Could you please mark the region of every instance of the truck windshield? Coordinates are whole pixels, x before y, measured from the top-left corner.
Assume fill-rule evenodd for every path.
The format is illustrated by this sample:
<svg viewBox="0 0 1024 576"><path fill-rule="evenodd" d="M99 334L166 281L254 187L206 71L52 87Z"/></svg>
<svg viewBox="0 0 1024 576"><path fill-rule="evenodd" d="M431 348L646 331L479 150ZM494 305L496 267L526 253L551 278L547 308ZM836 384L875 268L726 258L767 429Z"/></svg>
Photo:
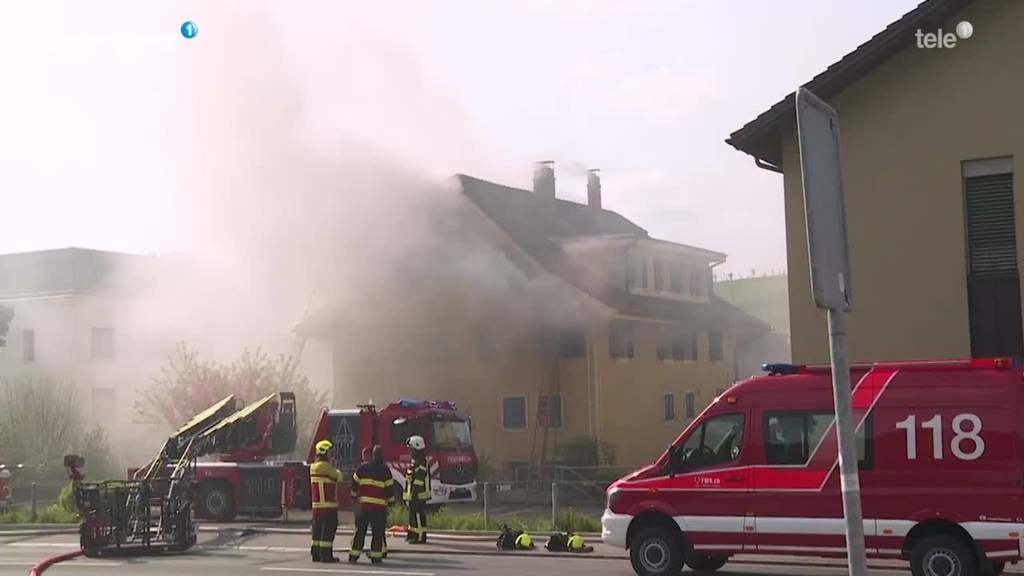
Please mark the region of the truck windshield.
<svg viewBox="0 0 1024 576"><path fill-rule="evenodd" d="M469 424L465 421L445 420L436 420L432 422L431 435L431 447L442 450L467 450L472 448L472 443Z"/></svg>

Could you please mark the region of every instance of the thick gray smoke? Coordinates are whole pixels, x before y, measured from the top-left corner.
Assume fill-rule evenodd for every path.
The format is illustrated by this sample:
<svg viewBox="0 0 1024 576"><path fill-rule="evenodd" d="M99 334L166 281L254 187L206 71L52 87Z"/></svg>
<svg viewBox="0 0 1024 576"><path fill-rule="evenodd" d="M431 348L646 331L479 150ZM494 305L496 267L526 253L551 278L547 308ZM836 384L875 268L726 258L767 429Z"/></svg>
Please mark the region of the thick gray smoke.
<svg viewBox="0 0 1024 576"><path fill-rule="evenodd" d="M428 84L413 59L380 37L354 26L339 23L340 45L316 62L292 62L270 15L246 4L245 16L229 11L204 15L203 30L215 29L194 54L180 98L188 112L167 137L177 146L168 156L180 164L182 203L206 249L200 254L161 259L149 292L124 312L121 323L145 340L154 352L169 350L175 341L186 341L205 356L227 361L248 346L289 354L296 339L292 329L314 311L344 340L344 364L378 361L381 346L397 347L394 356L415 365L422 356L436 353L417 348L444 340L432 332L465 324L502 326L506 335L529 331L533 317L557 318L563 307L543 308L561 288L542 280L530 280L479 234L479 213L455 188L452 173L481 165L460 122L460 111ZM339 99L326 109L295 71L312 66ZM312 375L316 386L332 385L330 373ZM156 353L139 372L152 372L162 359ZM372 397L373 382L352 383L367 388L363 397Z"/></svg>

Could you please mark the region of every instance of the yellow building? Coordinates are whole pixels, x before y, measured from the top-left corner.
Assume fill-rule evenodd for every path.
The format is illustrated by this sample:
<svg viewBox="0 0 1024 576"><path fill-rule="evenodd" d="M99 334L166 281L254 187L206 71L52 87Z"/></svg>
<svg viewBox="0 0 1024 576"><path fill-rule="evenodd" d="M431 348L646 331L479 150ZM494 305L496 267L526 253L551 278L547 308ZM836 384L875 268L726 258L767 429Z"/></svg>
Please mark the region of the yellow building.
<svg viewBox="0 0 1024 576"><path fill-rule="evenodd" d="M449 252L427 267L417 262L406 278L422 292L397 320L359 330L359 335L336 327L325 331L335 344L335 406L353 405L372 399L380 405L400 398L451 399L472 415L476 450L507 471L513 466L553 461L562 442L582 436L614 446L618 465L637 465L653 459L716 394L733 382L736 342L768 330L765 324L713 296L711 267L726 260L724 254L652 238L640 227L618 214L601 208L599 177L590 174L587 205L556 199L552 167L540 165L532 192L461 175L457 179L461 199L458 217L443 228L450 234Z"/></svg>
<svg viewBox="0 0 1024 576"><path fill-rule="evenodd" d="M1024 55L1024 2L1009 0L928 0L811 80L806 86L833 105L839 115L843 180L852 276L853 310L848 320L849 352L854 360L1024 355L1019 280L1022 203L1013 186L1015 158L1024 157L1020 112L1024 96L1024 76L1016 72ZM825 315L812 304L793 99L792 94L731 135L727 142L754 157L760 167L782 173L785 199L792 348L794 362L828 361ZM938 47L937 37L945 37L945 47Z"/></svg>

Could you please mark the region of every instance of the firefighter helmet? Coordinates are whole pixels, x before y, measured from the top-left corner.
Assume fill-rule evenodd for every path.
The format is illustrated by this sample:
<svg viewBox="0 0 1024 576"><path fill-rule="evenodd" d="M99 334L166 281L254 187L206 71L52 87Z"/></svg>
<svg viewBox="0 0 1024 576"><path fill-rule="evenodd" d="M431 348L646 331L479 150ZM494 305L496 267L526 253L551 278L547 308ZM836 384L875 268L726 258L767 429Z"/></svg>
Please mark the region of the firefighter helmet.
<svg viewBox="0 0 1024 576"><path fill-rule="evenodd" d="M316 443L315 448L317 455L325 455L329 453L333 446L333 445L330 441L325 439L320 441Z"/></svg>
<svg viewBox="0 0 1024 576"><path fill-rule="evenodd" d="M415 435L409 437L406 443L407 447L408 447L414 450L424 450L426 447L424 439L421 436Z"/></svg>

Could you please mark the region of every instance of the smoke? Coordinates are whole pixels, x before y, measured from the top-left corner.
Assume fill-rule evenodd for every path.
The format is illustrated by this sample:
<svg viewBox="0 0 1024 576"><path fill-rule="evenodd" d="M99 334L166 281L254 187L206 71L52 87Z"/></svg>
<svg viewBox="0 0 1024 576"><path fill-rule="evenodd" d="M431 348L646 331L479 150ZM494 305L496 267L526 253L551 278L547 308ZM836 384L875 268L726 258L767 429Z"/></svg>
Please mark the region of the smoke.
<svg viewBox="0 0 1024 576"><path fill-rule="evenodd" d="M146 294L123 307L119 324L145 344L135 357L146 360L138 374L151 374L177 341L185 341L206 357L228 361L248 346L286 354L295 350L295 326L312 315L342 340L343 356L333 361L358 367L380 361L386 349L390 360L376 372L380 377L408 374L421 359L442 357L451 341L438 330L498 330L508 339L528 333L541 316L551 323L574 315L574 310L558 304L563 288L553 281L528 277L487 240L477 210L455 189L451 174L486 166L457 106L430 82L414 58L388 38L339 20L335 43L326 42L315 62L298 61L267 11L246 5L245 13L223 7L199 19L202 41L181 70L183 88L162 143L180 178L180 203L202 248L201 252L160 257L153 266ZM361 397L372 397L374 382L359 382Z"/></svg>

